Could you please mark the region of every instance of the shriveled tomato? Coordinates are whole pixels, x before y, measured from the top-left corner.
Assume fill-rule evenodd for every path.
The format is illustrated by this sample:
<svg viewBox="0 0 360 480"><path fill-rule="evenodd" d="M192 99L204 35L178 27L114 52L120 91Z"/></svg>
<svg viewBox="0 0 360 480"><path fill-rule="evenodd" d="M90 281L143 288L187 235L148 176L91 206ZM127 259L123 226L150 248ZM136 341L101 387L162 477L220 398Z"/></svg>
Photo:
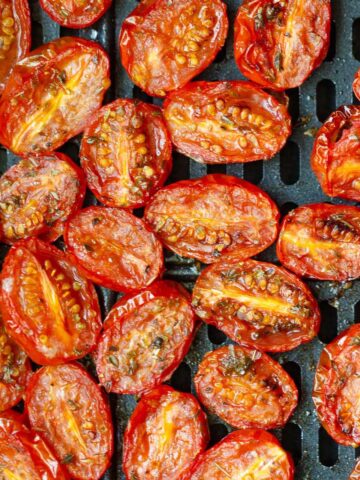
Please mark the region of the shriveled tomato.
<svg viewBox="0 0 360 480"><path fill-rule="evenodd" d="M261 480L293 480L294 476L294 469L293 462L289 454L285 452L276 438L268 432L258 429L246 429L233 432L228 435L220 442L199 457L191 472L187 480L223 480L227 479L231 480L240 479L248 480L252 479Z"/></svg>
<svg viewBox="0 0 360 480"><path fill-rule="evenodd" d="M108 467L113 450L113 430L110 411L108 403L99 387L83 368L76 364L43 367L34 374L29 385L26 396L26 407L32 429L48 442L53 449L57 458L65 467L72 479L77 480L99 479Z"/></svg>
<svg viewBox="0 0 360 480"><path fill-rule="evenodd" d="M224 163L247 162L262 159L268 159L275 155L283 146L291 131L291 120L286 107L277 101L274 97L248 82L235 81L231 82L202 82L189 83L181 90L174 92L167 97L164 104L164 114L171 134L172 140L178 150L182 153L201 163Z"/></svg>
<svg viewBox="0 0 360 480"><path fill-rule="evenodd" d="M86 128L96 110L100 107L104 95L110 84L109 75L109 60L104 50L95 42L73 37L62 37L38 48L17 64L9 78L0 101L0 142L15 153L23 155L31 153L48 152L53 151Z"/></svg>
<svg viewBox="0 0 360 480"><path fill-rule="evenodd" d="M312 154L311 161L312 168L318 179L323 190L327 195L335 197L341 197L360 202L360 106L351 105L353 106L344 106L333 112L323 125L318 131L315 141Z"/></svg>
<svg viewBox="0 0 360 480"><path fill-rule="evenodd" d="M231 176L219 174L212 174L199 179L176 182L158 191L145 209L145 219L154 230L166 247L178 254L187 257L195 258L205 263L213 263L224 253L236 251L241 259L248 258L262 251L274 242L278 231L279 212L275 204L264 191L245 181Z"/></svg>
<svg viewBox="0 0 360 480"><path fill-rule="evenodd" d="M277 245L277 255L282 264L299 275L324 280L333 280L338 281L354 279L360 276L360 209L356 207L340 205L332 205L324 203L306 205L293 210L284 218Z"/></svg>
<svg viewBox="0 0 360 480"><path fill-rule="evenodd" d="M84 175L81 169L76 165L65 155L58 153L46 155L33 155L23 159L17 164L10 168L0 179L0 237L3 242L12 243L17 240L31 236L39 236L49 241L54 241L63 233L64 223L68 216L79 208L83 202L86 186Z"/></svg>
<svg viewBox="0 0 360 480"><path fill-rule="evenodd" d="M153 390L142 397L134 411L127 426L124 437L124 446L123 467L127 480L183 480L197 456L204 450L208 442L209 436L206 417L196 399L190 394L178 392L166 385Z"/></svg>
<svg viewBox="0 0 360 480"><path fill-rule="evenodd" d="M149 94L153 96L164 96L167 92L183 86L210 65L225 42L228 30L228 22L226 14L226 5L220 0L143 0L127 18L123 24L120 36L120 46L122 62L133 82Z"/></svg>
<svg viewBox="0 0 360 480"><path fill-rule="evenodd" d="M358 460L356 465L349 478L349 480L360 480L360 460Z"/></svg>
<svg viewBox="0 0 360 480"><path fill-rule="evenodd" d="M356 324L343 332L333 341L325 347L320 357L315 376L313 398L320 421L329 434L339 443L356 447L360 445L360 415L358 406L359 402L360 374L360 325Z"/></svg>
<svg viewBox="0 0 360 480"><path fill-rule="evenodd" d="M0 419L5 419L12 420L16 421L20 423L24 423L25 421L25 415L24 413L20 413L14 410L10 409L0 412Z"/></svg>
<svg viewBox="0 0 360 480"><path fill-rule="evenodd" d="M83 278L69 257L58 249L35 238L18 241L11 249L5 260L1 279L2 311L6 328L10 335L25 351L34 362L41 364L56 364L83 357L94 348L101 328L100 310L95 290L92 284Z"/></svg>
<svg viewBox="0 0 360 480"><path fill-rule="evenodd" d="M111 4L111 0L61 0L39 0L42 7L53 20L63 26L76 29L88 27L94 23L104 14Z"/></svg>
<svg viewBox="0 0 360 480"><path fill-rule="evenodd" d="M89 187L97 198L107 206L133 208L144 206L150 197L165 181L171 169L172 162L171 155L171 141L160 109L152 105L134 100L127 100L119 99L100 110L93 124L85 131L80 152L82 166L85 171Z"/></svg>
<svg viewBox="0 0 360 480"><path fill-rule="evenodd" d="M359 69L356 74L355 77L353 84L353 89L356 96L360 101L360 69Z"/></svg>
<svg viewBox="0 0 360 480"><path fill-rule="evenodd" d="M271 0L245 0L239 9L235 24L235 59L242 73L251 80L265 87L281 90L297 87L302 84L315 68L319 66L327 55L330 37L331 13L331 0L289 0L285 1Z"/></svg>

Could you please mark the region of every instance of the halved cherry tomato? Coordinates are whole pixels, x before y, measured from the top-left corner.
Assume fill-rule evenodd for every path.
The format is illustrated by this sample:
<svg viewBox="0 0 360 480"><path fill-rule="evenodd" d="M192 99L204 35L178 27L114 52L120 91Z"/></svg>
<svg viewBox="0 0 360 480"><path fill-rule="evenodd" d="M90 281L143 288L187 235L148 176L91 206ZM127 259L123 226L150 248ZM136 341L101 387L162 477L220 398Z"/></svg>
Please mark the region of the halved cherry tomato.
<svg viewBox="0 0 360 480"><path fill-rule="evenodd" d="M65 155L57 153L42 156L34 155L25 158L5 172L0 179L0 239L7 243L12 243L17 240L31 236L38 236L49 241L54 241L63 233L64 223L68 216L79 208L83 201L86 187L85 178L82 170Z"/></svg>
<svg viewBox="0 0 360 480"><path fill-rule="evenodd" d="M82 167L84 168L89 187L97 198L107 206L133 208L143 207L150 197L159 187L163 185L171 169L172 161L171 156L172 146L161 111L158 107L134 100L125 100L119 99L100 110L94 122L85 132L82 142L80 155Z"/></svg>
<svg viewBox="0 0 360 480"><path fill-rule="evenodd" d="M65 27L77 29L88 27L97 21L106 11L110 6L112 2L111 0L61 0L40 0L41 6L54 21Z"/></svg>
<svg viewBox="0 0 360 480"><path fill-rule="evenodd" d="M82 210L72 217L67 224L64 236L68 250L73 256L75 261L86 277L101 285L114 290L127 292L141 289L149 285L163 272L163 256L161 244L143 221L124 210L94 206Z"/></svg>
<svg viewBox="0 0 360 480"><path fill-rule="evenodd" d="M82 367L76 364L43 367L37 371L32 378L26 393L26 407L32 429L48 442L53 449L57 458L65 467L72 479L79 480L98 480L109 465L113 450L113 430L109 405L100 388Z"/></svg>
<svg viewBox="0 0 360 480"><path fill-rule="evenodd" d="M320 421L328 433L340 444L358 447L360 443L360 416L358 407L359 401L360 377L360 325L356 324L343 332L333 341L325 347L320 357L315 376L313 398Z"/></svg>
<svg viewBox="0 0 360 480"><path fill-rule="evenodd" d="M195 285L193 292L193 305L198 316L207 323L212 324L224 332L233 340L241 344L250 345L265 351L276 352L289 350L314 338L320 327L320 314L316 301L307 286L294 275L281 268L269 263L260 262L253 260L241 261L235 256L226 255L222 260L202 271Z"/></svg>
<svg viewBox="0 0 360 480"><path fill-rule="evenodd" d="M127 480L183 480L197 456L205 449L209 439L209 435L206 418L195 397L190 394L178 392L168 386L162 386L144 395L133 412L124 435L124 445L123 468Z"/></svg>
<svg viewBox="0 0 360 480"><path fill-rule="evenodd" d="M291 132L291 119L285 106L281 104L271 95L250 83L238 81L228 82L194 82L168 96L164 104L164 114L171 134L172 140L178 150L182 153L201 163L224 163L247 162L262 159L268 159L272 157L282 148Z"/></svg>
<svg viewBox="0 0 360 480"><path fill-rule="evenodd" d="M273 243L277 236L278 228L279 212L275 204L266 193L257 187L243 180L231 176L219 174L212 174L199 179L176 182L160 190L155 195L145 210L145 219L158 235L165 246L180 255L197 259L205 263L215 262L224 253L236 251L241 260L257 254Z"/></svg>
<svg viewBox="0 0 360 480"><path fill-rule="evenodd" d="M281 90L297 87L302 84L315 68L319 66L327 55L330 37L331 13L331 0L245 0L240 7L235 23L235 59L242 73L251 80L265 87Z"/></svg>
<svg viewBox="0 0 360 480"><path fill-rule="evenodd" d="M356 74L355 77L353 84L353 89L356 96L360 101L360 69L359 69Z"/></svg>
<svg viewBox="0 0 360 480"><path fill-rule="evenodd" d="M226 4L219 0L143 0L127 18L123 24L119 39L123 66L127 71L133 82L141 88L151 96L165 96L166 92L182 87L211 64L225 42L228 30L228 20L226 14Z"/></svg>
<svg viewBox="0 0 360 480"><path fill-rule="evenodd" d="M360 460L358 460L356 465L349 478L349 480L360 480Z"/></svg>
<svg viewBox="0 0 360 480"><path fill-rule="evenodd" d="M280 261L285 267L293 271L299 275L324 280L333 280L338 281L354 279L360 276L360 208L349 206L320 203L306 205L293 210L284 218L277 245L277 254Z"/></svg>
<svg viewBox="0 0 360 480"><path fill-rule="evenodd" d="M31 153L50 152L56 149L86 128L96 110L100 107L104 95L110 84L109 75L109 60L104 50L95 42L73 37L64 37L41 46L32 52L15 66L0 100L0 142L15 153L23 155Z"/></svg>
<svg viewBox="0 0 360 480"><path fill-rule="evenodd" d="M318 131L314 145L311 160L311 164L323 190L327 195L335 197L341 197L360 202L360 106L351 105L353 106L344 106L333 112L323 125Z"/></svg>
<svg viewBox="0 0 360 480"><path fill-rule="evenodd" d="M25 351L34 362L45 365L61 363L82 357L94 349L101 327L101 321L98 300L93 285L83 278L69 257L58 249L35 238L18 241L11 249L5 260L1 276L2 311L6 328L10 335Z"/></svg>
<svg viewBox="0 0 360 480"><path fill-rule="evenodd" d="M97 370L100 382L109 391L117 393L140 394L156 386L169 379L189 349L194 334L194 316L190 302L190 294L180 285L170 281L159 281L137 294L123 297L111 310L105 322L105 330L100 338L97 353Z"/></svg>
<svg viewBox="0 0 360 480"><path fill-rule="evenodd" d="M228 435L220 442L199 457L192 469L190 474L186 480L217 480L234 479L279 480L293 480L294 476L294 469L293 462L289 454L285 452L276 438L268 432L258 429L246 429L233 432Z"/></svg>

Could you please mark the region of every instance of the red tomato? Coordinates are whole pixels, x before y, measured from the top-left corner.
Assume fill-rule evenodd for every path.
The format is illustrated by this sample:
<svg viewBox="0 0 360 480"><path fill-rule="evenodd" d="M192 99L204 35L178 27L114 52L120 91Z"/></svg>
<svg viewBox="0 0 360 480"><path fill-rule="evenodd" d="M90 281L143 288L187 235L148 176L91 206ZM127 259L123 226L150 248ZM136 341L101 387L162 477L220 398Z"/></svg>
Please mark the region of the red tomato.
<svg viewBox="0 0 360 480"><path fill-rule="evenodd" d="M88 27L97 21L101 17L102 17L111 4L111 0L61 0L39 0L42 7L51 18L51 19L65 27L77 29Z"/></svg>
<svg viewBox="0 0 360 480"><path fill-rule="evenodd" d="M119 41L123 66L127 71L132 81L151 96L165 96L166 92L182 87L211 64L225 42L228 30L228 22L226 14L226 5L220 0L143 0L123 23Z"/></svg>
<svg viewBox="0 0 360 480"><path fill-rule="evenodd" d="M294 348L302 343L312 340L317 334L320 324L320 314L316 301L307 286L294 275L281 268L274 265L253 260L241 261L235 256L225 256L222 260L202 271L195 285L193 292L193 305L198 316L207 323L212 324L224 332L233 340L239 343L255 347L265 351L278 352L289 350Z"/></svg>
<svg viewBox="0 0 360 480"><path fill-rule="evenodd" d="M152 283L163 271L163 256L161 244L143 221L124 210L94 206L82 210L69 220L64 235L68 250L72 255L86 277L103 286L114 290L127 292L137 290L145 287Z"/></svg>
<svg viewBox="0 0 360 480"><path fill-rule="evenodd" d="M178 392L167 386L163 386L153 390L142 397L134 411L127 426L124 437L124 445L123 468L127 480L183 480L197 456L205 449L209 439L206 417L196 399L190 394Z"/></svg>
<svg viewBox="0 0 360 480"><path fill-rule="evenodd" d="M63 233L64 223L69 215L79 209L83 201L86 187L83 171L65 155L58 153L42 156L32 156L25 158L5 172L0 179L0 235L3 242L10 243L26 237L39 235L45 240L54 241Z"/></svg>
<svg viewBox="0 0 360 480"><path fill-rule="evenodd" d="M356 96L360 101L360 69L359 69L356 74L355 77L353 84L353 89ZM360 470L360 467L359 468Z"/></svg>
<svg viewBox="0 0 360 480"><path fill-rule="evenodd" d="M24 413L20 413L14 410L9 409L0 413L0 419L6 419L15 421L19 423L25 423L26 417Z"/></svg>
<svg viewBox="0 0 360 480"><path fill-rule="evenodd" d="M2 311L6 328L10 335L25 351L34 362L45 365L61 363L83 357L94 348L101 328L100 310L95 290L92 284L82 277L67 255L56 248L37 239L33 238L18 242L12 247L5 260L1 276Z"/></svg>
<svg viewBox="0 0 360 480"><path fill-rule="evenodd" d="M99 387L83 368L76 364L43 367L37 371L32 378L26 394L26 407L32 429L44 438L53 449L57 458L65 467L72 479L77 480L98 480L108 467L113 450L113 430L108 403Z"/></svg>
<svg viewBox="0 0 360 480"><path fill-rule="evenodd" d="M145 219L158 235L165 246L180 255L197 259L205 263L211 263L219 259L222 254L236 251L240 259L244 259L260 253L275 241L278 230L279 213L275 204L265 192L253 185L235 177L219 174L215 174L192 180L187 180L174 183L157 192L145 210Z"/></svg>
<svg viewBox="0 0 360 480"><path fill-rule="evenodd" d="M360 167L360 106L344 106L333 112L323 125L318 131L315 141L312 154L311 161L312 168L318 179L324 192L329 196L346 198L351 200L360 201L360 181L359 177Z"/></svg>
<svg viewBox="0 0 360 480"><path fill-rule="evenodd" d="M331 13L331 0L290 0L286 1L272 0L245 0L240 7L235 23L235 59L242 73L251 80L265 87L279 90L283 90L296 87L302 84L312 72L316 68L320 65L326 56L328 49L330 37Z"/></svg>
<svg viewBox="0 0 360 480"><path fill-rule="evenodd" d="M356 465L349 478L349 480L360 480L360 460L358 460Z"/></svg>
<svg viewBox="0 0 360 480"><path fill-rule="evenodd" d="M360 429L358 405L359 401L360 377L360 324L356 324L343 332L323 350L316 371L313 398L319 418L323 426L335 441L343 445L350 445L356 447L360 446Z"/></svg>
<svg viewBox="0 0 360 480"><path fill-rule="evenodd" d="M125 100L120 99L102 108L98 113L95 121L85 132L81 147L81 163L87 177L89 187L97 198L107 206L131 208L143 207L152 194L163 185L171 169L172 163L171 154L172 148L170 138L159 108L136 100Z"/></svg>
<svg viewBox="0 0 360 480"><path fill-rule="evenodd" d="M284 218L277 245L277 255L282 264L299 275L324 280L331 280L340 281L354 279L360 276L360 209L352 206L334 205L320 203L306 205L295 209Z"/></svg>
<svg viewBox="0 0 360 480"><path fill-rule="evenodd" d="M0 142L15 153L20 155L53 151L86 128L96 110L100 107L105 92L110 85L109 74L109 60L104 50L94 42L74 37L64 37L40 46L15 66L0 100Z"/></svg>
<svg viewBox="0 0 360 480"><path fill-rule="evenodd" d="M247 162L262 159L268 159L272 157L282 148L291 132L291 120L286 107L278 102L274 97L249 83L239 81L223 82L194 82L168 96L164 104L164 113L175 147L182 153L201 163L224 163Z"/></svg>
<svg viewBox="0 0 360 480"><path fill-rule="evenodd" d="M226 436L223 440L199 457L186 480L222 480L229 479L233 480L237 479L276 480L293 480L294 476L294 468L292 460L289 454L283 450L276 437L265 431L258 429L246 429L233 432Z"/></svg>

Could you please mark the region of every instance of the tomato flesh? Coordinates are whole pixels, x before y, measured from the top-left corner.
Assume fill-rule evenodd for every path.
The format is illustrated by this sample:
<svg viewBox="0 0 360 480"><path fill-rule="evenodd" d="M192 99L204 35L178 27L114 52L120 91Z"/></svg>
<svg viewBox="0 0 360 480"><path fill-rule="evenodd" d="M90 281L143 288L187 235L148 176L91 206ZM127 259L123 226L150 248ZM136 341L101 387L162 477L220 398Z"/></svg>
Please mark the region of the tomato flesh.
<svg viewBox="0 0 360 480"><path fill-rule="evenodd" d="M88 27L97 21L106 11L110 6L112 2L111 0L61 0L40 0L41 6L54 21L65 27L77 29Z"/></svg>
<svg viewBox="0 0 360 480"><path fill-rule="evenodd" d="M360 461L358 461L356 465L349 478L349 480L359 480L360 478Z"/></svg>
<svg viewBox="0 0 360 480"><path fill-rule="evenodd" d="M353 84L353 89L356 96L360 101L360 69L359 69L356 74L355 77Z"/></svg>

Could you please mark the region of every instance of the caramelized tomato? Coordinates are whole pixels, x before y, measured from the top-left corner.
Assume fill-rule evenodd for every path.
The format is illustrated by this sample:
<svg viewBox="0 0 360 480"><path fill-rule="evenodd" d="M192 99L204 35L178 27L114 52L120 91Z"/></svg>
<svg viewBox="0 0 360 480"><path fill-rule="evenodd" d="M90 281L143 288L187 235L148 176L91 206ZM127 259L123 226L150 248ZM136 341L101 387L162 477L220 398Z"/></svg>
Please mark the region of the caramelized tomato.
<svg viewBox="0 0 360 480"><path fill-rule="evenodd" d="M91 283L84 279L66 254L52 246L34 238L17 242L11 249L5 260L1 278L2 310L6 329L19 346L21 346L33 361L39 364L57 364L83 357L94 348L101 328L100 312L95 290Z"/></svg>
<svg viewBox="0 0 360 480"><path fill-rule="evenodd" d="M349 478L349 480L360 480L360 460L358 460L356 465Z"/></svg>
<svg viewBox="0 0 360 480"><path fill-rule="evenodd" d="M0 142L15 153L23 155L31 153L51 152L85 129L96 110L100 107L104 95L110 84L109 75L109 60L103 49L94 42L74 37L62 37L38 48L17 64L9 78L0 101Z"/></svg>
<svg viewBox="0 0 360 480"><path fill-rule="evenodd" d="M144 206L150 197L165 181L171 169L172 162L171 155L172 146L160 108L134 100L125 100L119 99L100 110L93 124L85 131L80 152L82 166L85 171L89 187L97 198L107 206L133 208Z"/></svg>
<svg viewBox="0 0 360 480"><path fill-rule="evenodd" d="M111 0L61 0L39 0L42 7L54 21L65 27L78 29L88 27L97 21L111 5Z"/></svg>
<svg viewBox="0 0 360 480"><path fill-rule="evenodd" d="M132 414L124 436L124 448L123 467L127 480L183 480L197 456L205 449L209 436L206 418L197 401L192 395L178 392L167 386L162 386L143 396Z"/></svg>
<svg viewBox="0 0 360 480"><path fill-rule="evenodd" d="M360 101L360 69L359 69L356 74L355 77L353 84L353 89L356 96Z"/></svg>
<svg viewBox="0 0 360 480"><path fill-rule="evenodd" d="M291 131L291 120L286 108L273 97L259 88L247 82L234 81L232 82L194 82L168 96L164 104L164 113L171 135L173 143L180 152L202 163L224 163L247 162L262 159L268 159L275 155L283 146Z"/></svg>

